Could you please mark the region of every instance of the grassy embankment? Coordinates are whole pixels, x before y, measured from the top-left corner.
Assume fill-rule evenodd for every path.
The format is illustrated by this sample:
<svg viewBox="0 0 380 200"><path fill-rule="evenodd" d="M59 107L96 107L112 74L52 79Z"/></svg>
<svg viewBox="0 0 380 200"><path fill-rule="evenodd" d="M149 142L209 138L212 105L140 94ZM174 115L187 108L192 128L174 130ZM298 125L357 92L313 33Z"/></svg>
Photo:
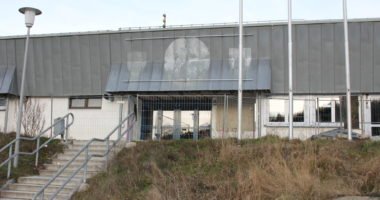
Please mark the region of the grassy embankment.
<svg viewBox="0 0 380 200"><path fill-rule="evenodd" d="M135 148L122 150L115 158L108 173L105 172L96 176L90 180L90 188L85 192L76 194L75 199L199 199L330 199L336 197L348 195L380 195L380 142L362 141L350 142L341 140L333 141L300 141L296 140L292 141L282 140L276 137L267 137L257 140L246 140L239 143L234 140L204 140L197 142L188 141L148 142L141 142Z"/></svg>
<svg viewBox="0 0 380 200"><path fill-rule="evenodd" d="M12 168L12 178L16 178L22 176L38 174L38 168L35 167L35 156L20 156L19 164L19 168ZM52 157L58 153L63 153L64 145L60 143L60 140L52 140L48 145L48 147L42 149L40 153L39 160L39 169L43 163L49 163ZM22 140L20 143L20 150L23 152L32 152L36 147L36 141L26 141ZM0 149L7 144L15 138L15 133L6 134L0 133ZM5 167L0 168L0 186L5 183L7 174L7 165L3 166ZM0 163L8 158L8 150L0 153ZM47 140L47 138L41 138L40 145Z"/></svg>

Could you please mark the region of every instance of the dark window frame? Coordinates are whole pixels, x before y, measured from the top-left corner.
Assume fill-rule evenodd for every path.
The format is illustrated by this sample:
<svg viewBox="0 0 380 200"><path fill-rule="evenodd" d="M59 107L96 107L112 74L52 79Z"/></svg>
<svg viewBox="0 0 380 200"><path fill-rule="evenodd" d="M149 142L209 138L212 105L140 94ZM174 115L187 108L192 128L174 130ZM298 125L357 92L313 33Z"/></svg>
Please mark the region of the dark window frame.
<svg viewBox="0 0 380 200"><path fill-rule="evenodd" d="M102 107L102 105L98 106L89 106L89 100L92 99L100 99L102 102L102 97L100 96L81 96L77 97L69 97L69 109L101 109ZM79 100L77 99L84 100L84 102L85 100L83 108L82 106L73 106L72 103L73 100Z"/></svg>

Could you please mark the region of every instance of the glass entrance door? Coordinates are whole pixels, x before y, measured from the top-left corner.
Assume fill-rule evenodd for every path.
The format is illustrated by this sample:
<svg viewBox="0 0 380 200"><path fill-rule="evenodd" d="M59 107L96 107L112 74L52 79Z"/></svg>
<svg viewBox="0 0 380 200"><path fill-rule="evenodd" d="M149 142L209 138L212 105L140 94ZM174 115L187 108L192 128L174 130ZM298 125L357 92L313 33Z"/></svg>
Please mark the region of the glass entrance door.
<svg viewBox="0 0 380 200"><path fill-rule="evenodd" d="M210 137L211 121L211 111L185 110L164 110L166 111L158 110L154 110L153 113L153 125L152 132L153 130L152 139L154 140L158 140L162 139L166 140L171 139L194 139L196 140L200 138Z"/></svg>

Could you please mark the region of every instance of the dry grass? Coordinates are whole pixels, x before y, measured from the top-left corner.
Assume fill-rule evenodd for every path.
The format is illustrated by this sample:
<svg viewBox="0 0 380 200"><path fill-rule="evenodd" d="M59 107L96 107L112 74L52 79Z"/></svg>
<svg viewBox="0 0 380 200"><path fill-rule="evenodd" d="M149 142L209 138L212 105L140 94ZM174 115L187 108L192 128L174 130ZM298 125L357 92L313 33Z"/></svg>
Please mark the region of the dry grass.
<svg viewBox="0 0 380 200"><path fill-rule="evenodd" d="M103 173L90 180L90 188L87 192L76 194L75 199L235 199L327 199L347 195L375 195L380 194L380 143L367 141L348 142L344 141L288 141L273 137L268 137L257 140L249 140L239 143L234 140L205 140L197 142L188 141L154 142L143 142L133 149L126 149L117 155L108 173Z"/></svg>
<svg viewBox="0 0 380 200"><path fill-rule="evenodd" d="M39 165L37 169L35 166L35 156L23 156L25 155L20 156L19 167L12 169L12 174L11 178L15 178L16 179L21 176L32 175L39 174L38 169L43 168L43 164L50 163L53 156L59 153L63 152L64 145L60 143L60 140L52 140L47 147L42 149L40 152L39 161ZM20 150L23 152L32 152L36 147L36 141L31 141L21 140L20 145ZM15 133L11 133L7 134L0 133L0 148L5 146L15 138ZM7 165L0 168L0 186L6 182L7 178ZM0 153L0 162L2 162L8 158L8 150ZM41 137L41 144L45 142L49 138Z"/></svg>

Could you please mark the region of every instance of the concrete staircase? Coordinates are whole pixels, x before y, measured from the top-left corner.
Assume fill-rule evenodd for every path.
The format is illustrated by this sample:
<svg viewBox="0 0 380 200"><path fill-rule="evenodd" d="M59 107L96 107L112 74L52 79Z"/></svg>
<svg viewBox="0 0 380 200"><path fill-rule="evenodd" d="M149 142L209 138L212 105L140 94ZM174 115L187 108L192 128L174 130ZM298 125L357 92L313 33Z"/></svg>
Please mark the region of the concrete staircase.
<svg viewBox="0 0 380 200"><path fill-rule="evenodd" d="M63 154L59 154L52 162L51 164L45 164L45 169L40 170L40 175L36 176L21 177L14 183L7 185L7 187L0 191L0 200L13 200L32 199L36 192L40 190L60 168L66 164L88 141L80 141L74 140L72 144L70 144ZM45 191L45 199L47 199L65 182L67 177L72 175L74 171L78 169L85 159L85 153L82 153L49 187ZM80 171L71 182L68 183L55 199L59 200L62 199L69 199L76 191L82 183L83 171ZM99 172L105 169L105 163L106 161L104 157L93 157L89 162L87 176L89 178L95 175ZM95 142L90 145L89 152L91 154L104 154L107 149L106 143L100 142ZM125 142L113 150L110 154L110 158L123 147L125 146Z"/></svg>

